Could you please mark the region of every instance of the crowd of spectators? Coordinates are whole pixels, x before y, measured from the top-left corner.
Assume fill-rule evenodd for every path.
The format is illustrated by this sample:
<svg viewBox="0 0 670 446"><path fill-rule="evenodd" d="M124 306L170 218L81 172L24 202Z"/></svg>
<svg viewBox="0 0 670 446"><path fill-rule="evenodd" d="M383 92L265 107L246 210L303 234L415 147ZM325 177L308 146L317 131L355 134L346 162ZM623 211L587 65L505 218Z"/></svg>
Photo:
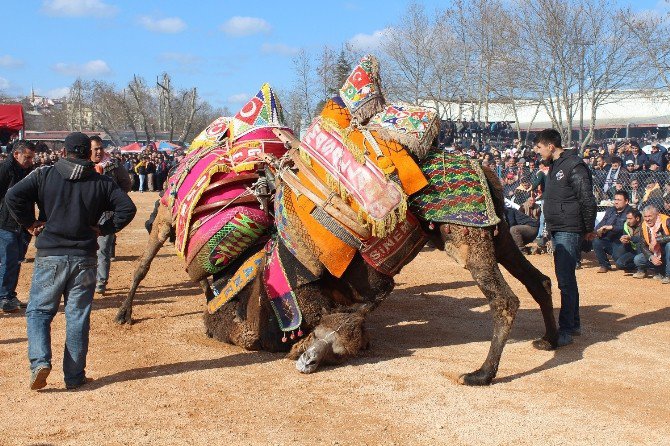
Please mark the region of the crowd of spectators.
<svg viewBox="0 0 670 446"><path fill-rule="evenodd" d="M122 153L117 150L111 150L107 149L107 153L112 157L118 159L119 163L123 165L130 174L132 186L132 190L141 192L152 191L156 191L161 192L169 171L177 164L183 155L182 151L177 151L173 153L165 152L159 152L153 147L140 153ZM35 154L34 163L35 168L47 165L52 165L60 158L60 151L53 150L44 145L43 146L37 145L37 150ZM0 155L0 162L7 158L8 154L4 150Z"/></svg>

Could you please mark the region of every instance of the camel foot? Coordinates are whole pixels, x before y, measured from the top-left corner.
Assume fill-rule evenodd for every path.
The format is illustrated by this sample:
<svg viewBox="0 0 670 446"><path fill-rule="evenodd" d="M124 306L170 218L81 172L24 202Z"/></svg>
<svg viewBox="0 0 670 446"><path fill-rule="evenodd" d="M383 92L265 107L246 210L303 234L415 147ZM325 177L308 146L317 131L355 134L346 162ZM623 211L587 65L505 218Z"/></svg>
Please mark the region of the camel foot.
<svg viewBox="0 0 670 446"><path fill-rule="evenodd" d="M119 308L119 309L115 318L115 322L121 325L128 324L128 325L132 324L132 309L123 307Z"/></svg>
<svg viewBox="0 0 670 446"><path fill-rule="evenodd" d="M315 372L319 366L320 360L319 356L314 349L309 349L300 356L296 362L296 367L298 371L305 374L309 374Z"/></svg>
<svg viewBox="0 0 670 446"><path fill-rule="evenodd" d="M480 369L471 373L463 374L459 377L458 382L459 384L471 386L483 386L490 385L492 381L493 377L489 375L489 373L485 372Z"/></svg>
<svg viewBox="0 0 670 446"><path fill-rule="evenodd" d="M551 351L556 349L557 347L557 339L553 342L552 342L545 337L542 338L538 339L537 339L532 342L533 347L538 350L547 351Z"/></svg>

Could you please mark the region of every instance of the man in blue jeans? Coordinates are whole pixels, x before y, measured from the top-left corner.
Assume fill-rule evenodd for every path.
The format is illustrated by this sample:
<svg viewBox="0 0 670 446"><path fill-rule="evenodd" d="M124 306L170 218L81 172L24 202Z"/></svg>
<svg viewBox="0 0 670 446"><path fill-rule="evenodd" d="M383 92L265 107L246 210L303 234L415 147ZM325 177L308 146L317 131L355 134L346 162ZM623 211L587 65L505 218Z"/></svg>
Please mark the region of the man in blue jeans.
<svg viewBox="0 0 670 446"><path fill-rule="evenodd" d="M595 228L598 237L593 240L593 249L597 258L599 265L598 273L606 273L611 270L611 265L607 255L611 255L615 263L627 250L627 246L621 242L621 238L624 234L624 226L626 222L626 216L632 208L629 205L629 196L627 191L623 190L617 190L614 195L613 206L607 209L602 219Z"/></svg>
<svg viewBox="0 0 670 446"><path fill-rule="evenodd" d="M559 334L557 346L562 347L573 342L573 335L581 335L581 323L579 313L579 294L575 270L579 256L582 239L593 240L596 236L594 229L597 208L593 191L591 173L581 158L570 150L563 150L560 133L553 129L545 129L538 134L534 140L535 150L545 160L552 161L545 181L544 204L545 223L552 240L555 270L561 295L561 308L559 316Z"/></svg>
<svg viewBox="0 0 670 446"><path fill-rule="evenodd" d="M17 299L16 288L20 271L20 261L24 256L27 236L21 227L11 215L5 203L5 196L8 190L26 176L32 167L35 154L35 145L31 142L20 140L13 143L12 150L6 161L0 163L0 310L4 313L11 313L18 312L20 308L25 308L25 304Z"/></svg>
<svg viewBox="0 0 670 446"><path fill-rule="evenodd" d="M6 195L6 204L17 221L36 237L35 245L37 249L30 293L30 299L26 312L29 356L31 369L30 388L36 390L44 387L52 366L51 339L50 333L51 323L57 312L61 297L64 296L66 331L63 371L67 389L75 389L89 381L85 374L86 358L88 347L91 308L96 280L97 236L118 232L130 222L137 210L128 196L108 177L98 174L90 160L91 142L84 133L74 132L65 138L65 152L55 165L43 167L34 171L13 187ZM104 211L114 211L113 219L98 227L98 222ZM39 219L35 219L34 204L39 206Z"/></svg>

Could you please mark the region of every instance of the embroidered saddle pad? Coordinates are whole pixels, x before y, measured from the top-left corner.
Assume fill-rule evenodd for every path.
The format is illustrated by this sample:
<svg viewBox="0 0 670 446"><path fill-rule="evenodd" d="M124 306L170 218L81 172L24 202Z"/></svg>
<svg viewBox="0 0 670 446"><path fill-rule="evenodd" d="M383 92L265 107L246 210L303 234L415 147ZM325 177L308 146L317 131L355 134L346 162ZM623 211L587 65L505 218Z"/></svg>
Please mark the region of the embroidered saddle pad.
<svg viewBox="0 0 670 446"><path fill-rule="evenodd" d="M378 62L374 56L370 55L366 55L359 62L348 77L339 91L339 94L354 118L360 123L362 123L383 109L384 99L381 91Z"/></svg>
<svg viewBox="0 0 670 446"><path fill-rule="evenodd" d="M410 210L421 219L428 221L457 224L476 227L483 227L496 225L500 220L496 215L491 195L484 175L478 163L463 156L449 155L440 150L432 150L421 163L422 170L429 181L428 186L410 198Z"/></svg>
<svg viewBox="0 0 670 446"><path fill-rule="evenodd" d="M439 132L439 122L437 113L429 108L400 103L388 105L383 112L377 114L372 117L366 127L371 130L378 130L382 137L399 141L421 160L430 149L433 141Z"/></svg>

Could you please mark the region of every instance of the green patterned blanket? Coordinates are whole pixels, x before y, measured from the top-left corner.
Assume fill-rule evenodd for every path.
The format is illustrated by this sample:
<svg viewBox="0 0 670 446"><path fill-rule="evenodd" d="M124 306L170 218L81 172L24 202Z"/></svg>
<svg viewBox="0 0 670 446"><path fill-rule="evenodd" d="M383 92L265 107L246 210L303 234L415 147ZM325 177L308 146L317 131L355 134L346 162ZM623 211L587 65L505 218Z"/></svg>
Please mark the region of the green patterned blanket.
<svg viewBox="0 0 670 446"><path fill-rule="evenodd" d="M411 197L409 204L411 211L425 221L458 224L468 226L483 227L496 225L500 220L496 215L491 195L483 171L477 161L471 160L464 156L450 155L445 153L441 150L433 150L420 162L420 166L429 183L426 187Z"/></svg>

